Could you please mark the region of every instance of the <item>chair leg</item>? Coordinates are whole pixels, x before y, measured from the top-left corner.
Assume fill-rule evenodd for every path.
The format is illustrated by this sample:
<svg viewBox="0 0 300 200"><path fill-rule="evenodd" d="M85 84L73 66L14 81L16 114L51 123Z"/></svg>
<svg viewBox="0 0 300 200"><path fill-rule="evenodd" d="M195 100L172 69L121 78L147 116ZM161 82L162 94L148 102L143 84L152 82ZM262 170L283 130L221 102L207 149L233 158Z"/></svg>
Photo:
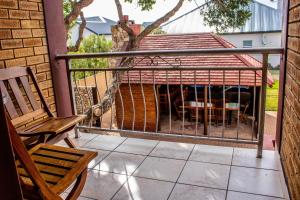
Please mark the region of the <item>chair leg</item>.
<svg viewBox="0 0 300 200"><path fill-rule="evenodd" d="M79 138L80 137L80 133L79 133L77 125L74 127L75 137L75 138Z"/></svg>
<svg viewBox="0 0 300 200"><path fill-rule="evenodd" d="M87 167L79 176L77 179L75 184L68 196L67 196L66 200L76 200L80 195L84 187L86 181L87 175Z"/></svg>
<svg viewBox="0 0 300 200"><path fill-rule="evenodd" d="M77 147L74 143L69 137L70 136L68 136L64 138L64 140L67 144L69 147L73 148L77 148Z"/></svg>

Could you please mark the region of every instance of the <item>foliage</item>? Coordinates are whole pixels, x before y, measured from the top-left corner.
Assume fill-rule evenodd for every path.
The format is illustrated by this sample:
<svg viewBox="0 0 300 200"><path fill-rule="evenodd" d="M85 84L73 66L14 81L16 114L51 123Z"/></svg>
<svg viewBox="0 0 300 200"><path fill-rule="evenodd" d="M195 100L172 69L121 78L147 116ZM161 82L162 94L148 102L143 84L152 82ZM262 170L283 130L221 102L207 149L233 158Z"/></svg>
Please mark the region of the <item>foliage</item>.
<svg viewBox="0 0 300 200"><path fill-rule="evenodd" d="M201 14L202 14L204 18L204 22L211 27L215 27L217 32L222 32L226 31L231 28L238 28L244 25L247 19L251 16L251 12L249 10L249 5L253 0L206 0L207 5L201 10ZM143 10L151 10L156 2L156 0L137 0L137 5ZM125 2L133 3L133 0L125 0Z"/></svg>
<svg viewBox="0 0 300 200"><path fill-rule="evenodd" d="M166 34L165 30L164 32L160 27L155 29L150 33L156 35L162 34Z"/></svg>
<svg viewBox="0 0 300 200"><path fill-rule="evenodd" d="M69 0L63 0L63 13L64 17L65 17L70 14L73 8L72 6L72 2ZM69 25L68 26L68 30L71 28L76 24L76 21L74 21ZM67 33L67 39L70 39L71 37L71 33L68 31Z"/></svg>
<svg viewBox="0 0 300 200"><path fill-rule="evenodd" d="M156 3L156 0L137 0L137 6L138 4L139 8L140 6L142 11L147 10L148 10L148 11L152 9L154 4ZM133 3L133 0L125 0L125 2Z"/></svg>
<svg viewBox="0 0 300 200"><path fill-rule="evenodd" d="M247 19L251 16L251 12L249 10L249 4L253 1L251 0L207 0L207 6L205 6L201 11L202 16L203 14L205 24L210 26L211 27L215 27L217 32L222 32L226 31L231 28L238 28L244 25Z"/></svg>
<svg viewBox="0 0 300 200"><path fill-rule="evenodd" d="M279 80L275 80L275 82L272 87L267 87L266 104L266 110L269 111L277 111L278 107L278 100L279 84Z"/></svg>
<svg viewBox="0 0 300 200"><path fill-rule="evenodd" d="M72 9L72 5L70 1L71 0L63 0L63 13L65 18L68 14L70 14Z"/></svg>
<svg viewBox="0 0 300 200"><path fill-rule="evenodd" d="M111 51L112 46L112 42L111 41L107 41L104 36L98 36L93 34L88 37L84 39L83 40L79 48L79 51L75 52L69 52L70 54L79 53L92 53L107 52ZM91 58L87 59L76 59L72 60L71 65L72 69L87 68L104 68L109 66L109 63L107 58L98 59L96 58ZM84 74L84 72L77 72L75 77L76 79L80 79L93 74L93 72Z"/></svg>

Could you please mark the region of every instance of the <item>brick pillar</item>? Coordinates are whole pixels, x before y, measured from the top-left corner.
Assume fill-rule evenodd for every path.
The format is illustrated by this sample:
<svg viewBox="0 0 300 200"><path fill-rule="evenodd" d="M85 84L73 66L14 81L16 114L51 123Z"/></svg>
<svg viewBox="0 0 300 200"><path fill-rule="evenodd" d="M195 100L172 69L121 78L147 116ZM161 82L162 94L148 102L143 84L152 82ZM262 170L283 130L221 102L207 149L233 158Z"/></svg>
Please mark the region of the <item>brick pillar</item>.
<svg viewBox="0 0 300 200"><path fill-rule="evenodd" d="M300 17L299 13L300 9L300 0L290 0L288 9L287 34L286 46L287 50L286 58L285 85L283 85L284 89L284 93L283 97L284 101L283 110L282 128L281 155L282 163L291 197L292 200L296 200L300 199L300 151L300 27Z"/></svg>

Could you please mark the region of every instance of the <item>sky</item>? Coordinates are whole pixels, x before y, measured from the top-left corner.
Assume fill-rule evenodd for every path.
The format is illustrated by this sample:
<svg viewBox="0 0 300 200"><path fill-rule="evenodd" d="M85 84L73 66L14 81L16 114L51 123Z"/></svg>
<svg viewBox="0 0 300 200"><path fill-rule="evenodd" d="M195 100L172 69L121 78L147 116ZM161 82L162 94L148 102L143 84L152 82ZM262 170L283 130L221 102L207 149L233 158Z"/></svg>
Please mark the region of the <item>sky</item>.
<svg viewBox="0 0 300 200"><path fill-rule="evenodd" d="M124 0L120 0L123 6L123 15L129 15L129 18L135 21L136 23L151 22L162 16L176 5L177 1L175 0L158 0L151 11L141 11L137 5L135 0L134 0L132 4L124 3ZM100 16L108 18L117 21L118 19L117 11L114 0L95 0L92 4L85 8L83 10L85 17ZM205 0L192 0L190 1L186 1L179 11L175 15L171 20L197 7L196 3L200 6ZM257 0L257 1L272 7L277 8L277 1L265 0Z"/></svg>

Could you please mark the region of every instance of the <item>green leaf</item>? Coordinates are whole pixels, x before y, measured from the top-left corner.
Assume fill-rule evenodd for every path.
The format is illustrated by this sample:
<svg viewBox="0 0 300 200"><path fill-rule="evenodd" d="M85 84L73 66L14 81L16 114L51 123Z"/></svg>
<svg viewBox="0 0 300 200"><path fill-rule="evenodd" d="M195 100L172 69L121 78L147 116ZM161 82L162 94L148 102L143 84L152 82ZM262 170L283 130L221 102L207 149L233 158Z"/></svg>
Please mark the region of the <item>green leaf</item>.
<svg viewBox="0 0 300 200"><path fill-rule="evenodd" d="M111 41L107 41L104 36L100 36L92 34L88 37L83 39L79 48L79 52L69 52L70 54L81 53L94 53L107 52L111 51L112 47L112 43ZM71 65L72 69L89 68L105 68L109 67L109 62L108 58L91 58L87 59L76 59L72 60ZM77 79L81 79L87 76L93 75L93 72L86 72L86 74L83 73L85 72L76 72L76 76L72 78Z"/></svg>

